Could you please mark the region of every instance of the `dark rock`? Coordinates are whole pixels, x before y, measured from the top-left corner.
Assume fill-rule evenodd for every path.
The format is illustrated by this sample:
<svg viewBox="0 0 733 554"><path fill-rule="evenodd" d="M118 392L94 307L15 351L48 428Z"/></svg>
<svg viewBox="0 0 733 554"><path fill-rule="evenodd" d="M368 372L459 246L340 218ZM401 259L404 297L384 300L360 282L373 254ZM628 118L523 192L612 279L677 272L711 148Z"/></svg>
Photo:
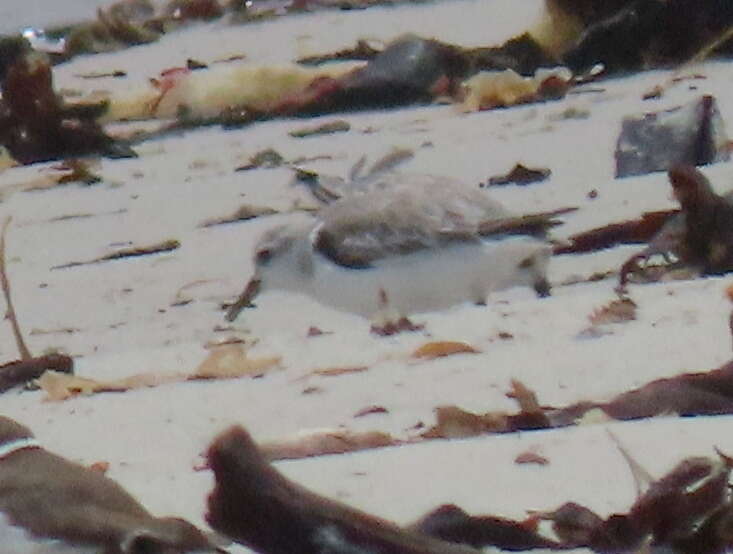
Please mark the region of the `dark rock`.
<svg viewBox="0 0 733 554"><path fill-rule="evenodd" d="M724 128L724 124L714 97L707 95L686 104L669 110L628 117L623 120L621 133L618 139L615 153L617 178L662 171L681 164L694 166L707 164L728 160L730 156L727 146L728 139Z"/></svg>

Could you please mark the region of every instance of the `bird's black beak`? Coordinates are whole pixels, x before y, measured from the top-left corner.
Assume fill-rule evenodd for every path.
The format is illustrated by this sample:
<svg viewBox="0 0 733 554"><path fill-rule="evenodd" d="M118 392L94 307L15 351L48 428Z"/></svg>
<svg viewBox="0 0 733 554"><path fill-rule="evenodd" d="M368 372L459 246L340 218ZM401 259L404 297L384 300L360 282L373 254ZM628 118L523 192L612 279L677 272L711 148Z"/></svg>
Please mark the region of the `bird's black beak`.
<svg viewBox="0 0 733 554"><path fill-rule="evenodd" d="M542 298L546 297L551 296L551 286L548 280L543 278L534 283L534 289L538 297Z"/></svg>
<svg viewBox="0 0 733 554"><path fill-rule="evenodd" d="M253 307L252 300L255 298L259 291L261 283L261 279L255 276L256 277L251 278L244 290L234 303L230 305L225 316L227 321L232 322L236 319L242 310L249 307Z"/></svg>

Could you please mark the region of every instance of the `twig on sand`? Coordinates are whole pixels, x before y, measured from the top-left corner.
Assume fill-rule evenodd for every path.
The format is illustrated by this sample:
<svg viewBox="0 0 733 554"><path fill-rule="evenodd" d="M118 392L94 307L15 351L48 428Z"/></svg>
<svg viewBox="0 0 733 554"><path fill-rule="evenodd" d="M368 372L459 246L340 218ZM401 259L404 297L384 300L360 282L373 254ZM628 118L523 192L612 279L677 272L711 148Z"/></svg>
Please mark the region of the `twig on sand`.
<svg viewBox="0 0 733 554"><path fill-rule="evenodd" d="M103 262L129 258L138 257L170 252L180 247L180 241L173 239L169 239L156 244L143 246L134 246L116 251L88 261L75 261L60 265L54 266L50 269L65 269L85 265L91 265Z"/></svg>
<svg viewBox="0 0 733 554"><path fill-rule="evenodd" d="M11 298L10 289L10 284L7 274L5 253L6 233L12 218L7 216L0 232L0 283L7 307L6 317L10 322L17 347L20 353L21 360L0 365L0 393L39 377L49 368L59 372L68 373L73 373L73 360L68 356L61 354L53 354L37 357L32 355L23 338Z"/></svg>
<svg viewBox="0 0 733 554"><path fill-rule="evenodd" d="M16 344L20 354L21 360L25 361L29 360L33 357L22 336L15 311L12 303L10 291L10 284L7 276L5 256L6 232L12 220L12 216L8 216L3 224L0 234L0 281L3 293L7 306L6 317L10 322Z"/></svg>

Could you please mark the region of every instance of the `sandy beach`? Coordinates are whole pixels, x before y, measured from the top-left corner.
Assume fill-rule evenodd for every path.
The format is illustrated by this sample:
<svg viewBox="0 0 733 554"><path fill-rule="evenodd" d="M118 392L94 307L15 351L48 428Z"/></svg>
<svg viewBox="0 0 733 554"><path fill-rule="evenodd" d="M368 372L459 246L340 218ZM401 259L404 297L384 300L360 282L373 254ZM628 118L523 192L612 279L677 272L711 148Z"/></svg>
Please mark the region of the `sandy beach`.
<svg viewBox="0 0 733 554"><path fill-rule="evenodd" d="M492 293L488 306L465 305L413 317L425 330L388 337L373 336L367 319L331 310L302 295L268 292L229 326L221 306L237 297L252 272L252 247L264 231L301 215L295 211L318 205L288 167L234 170L268 147L307 169L344 177L363 154L374 161L396 147L415 150L403 171L451 176L473 187L519 163L552 169L549 180L527 186L490 187L485 191L517 214L578 206L552 234L558 238L675 205L665 173L614 180L614 149L623 116L670 108L707 94L715 95L724 122L733 121L732 64L710 61L683 70L705 78L677 83L658 100L642 100L643 93L670 77L670 71L651 71L601 82L598 92L567 95L563 100L467 114L448 104L254 123L238 130L204 127L136 145L138 159L102 160L93 170L103 181L23 192L18 186L53 172L53 162L14 168L0 172L0 219L13 216L7 239L8 270L19 320L34 355L54 348L74 357L77 375L104 381L139 374L191 373L208 354L207 343L242 339L251 358L278 357L277 368L258 378L185 382L50 401L43 391L10 391L0 397L0 413L29 425L47 448L81 463L109 462L109 473L154 513L182 516L202 526L212 474L194 470L213 436L235 423L246 426L258 441L276 440L317 429L380 430L406 441L434 423L434 408L449 404L477 412L516 409L506 393L516 378L536 392L542 405L560 406L583 400L604 400L658 378L717 368L731 359L729 276L630 286L629 294L638 306L636 320L606 325L596 337L585 333L591 313L615 299L616 277L582 283L594 273L616 269L641 246L621 246L588 255L556 256L551 262L552 297L539 299L526 287ZM715 447L733 454L730 416L683 418L670 415L632 422L603 422L562 429L424 442L362 452L279 462L277 468L304 486L403 525L442 503L455 503L470 512L521 518L530 510L550 510L570 500L604 514L626 511L636 496L632 475L609 432L654 476L661 476L687 455L713 456ZM114 53L80 57L53 69L57 89L124 91L146 86L148 79L191 58L207 62L242 53L246 63L276 64L353 45L358 38L388 41L407 31L466 46L497 44L526 27L541 12L540 0L452 0L443 2L295 15L236 27L217 22L196 25L149 44ZM95 1L70 5L67 15L44 13L34 3L0 7L4 31L37 21L41 25L94 12ZM120 247L157 244L176 239L181 246L169 253L53 269L71 262L92 260ZM411 353L432 341L462 341L478 351L431 360L416 359ZM232 224L203 227L205 221L230 214L243 204L271 208L279 213ZM337 119L349 122L349 132L295 139L289 131ZM718 191L728 191L733 178L730 162L702 168ZM0 336L0 353L8 362L18 356L9 327ZM547 465L516 465L516 455L530 450L549 460ZM117 70L126 72L124 79L82 79L81 73ZM319 370L360 367L364 371L319 376ZM354 417L368 406L383 406L386 412ZM325 333L310 337L313 326Z"/></svg>

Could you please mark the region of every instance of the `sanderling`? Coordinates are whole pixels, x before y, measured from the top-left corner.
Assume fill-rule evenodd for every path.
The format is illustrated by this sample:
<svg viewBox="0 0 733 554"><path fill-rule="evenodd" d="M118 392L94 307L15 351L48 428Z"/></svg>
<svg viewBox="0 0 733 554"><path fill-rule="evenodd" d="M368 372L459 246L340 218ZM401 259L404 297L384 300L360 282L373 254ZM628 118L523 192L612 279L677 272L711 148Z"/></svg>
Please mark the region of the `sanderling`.
<svg viewBox="0 0 733 554"><path fill-rule="evenodd" d="M384 163L379 161L371 179L362 178L355 189L332 201L307 222L280 226L266 233L257 243L254 260L254 274L237 300L229 308L225 318L232 322L259 292L278 289L310 295L322 304L377 320L399 321L414 313L434 311L465 302L485 303L490 292L518 285L529 285L541 296L549 295L550 288L545 272L553 249L545 237L546 229L560 222L553 217L573 210L569 208L517 217L482 192L451 179L437 176L383 173Z"/></svg>

